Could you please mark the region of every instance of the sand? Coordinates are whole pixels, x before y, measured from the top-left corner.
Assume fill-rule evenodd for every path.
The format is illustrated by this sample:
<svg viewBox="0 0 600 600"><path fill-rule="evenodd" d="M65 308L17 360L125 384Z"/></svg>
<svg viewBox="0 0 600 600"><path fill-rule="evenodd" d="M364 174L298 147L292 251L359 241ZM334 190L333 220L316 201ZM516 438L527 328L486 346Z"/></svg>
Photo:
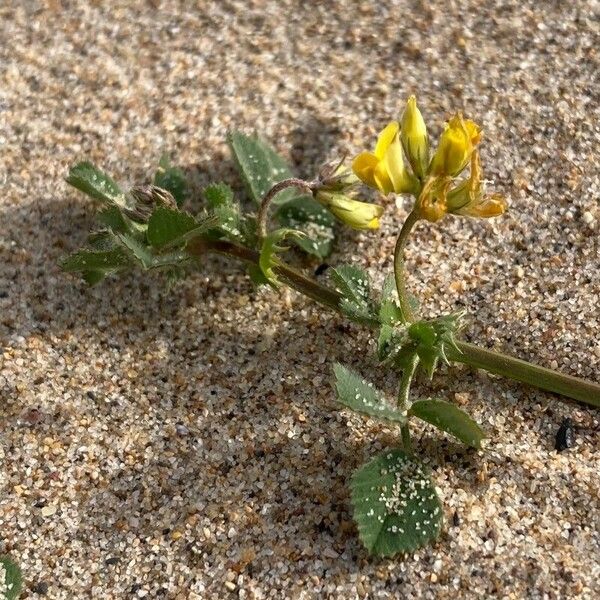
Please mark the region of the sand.
<svg viewBox="0 0 600 600"><path fill-rule="evenodd" d="M510 199L510 213L492 223L452 218L418 227L407 253L410 289L422 298L424 315L465 307L471 315L466 338L574 374L598 380L600 324L600 164L599 5L597 1L551 2L311 2L230 0L219 2L49 2L5 2L0 10L0 554L8 553L21 565L25 579L23 598L313 599L472 598L592 598L600 595L600 548L597 446L599 423L597 410L562 402L556 396L463 367L444 368L431 383L421 380L414 394L454 400L482 423L492 439L484 452L473 452L428 427L416 427L416 450L429 461L445 507L444 533L433 546L394 560L370 559L355 535L346 483L356 467L381 449L398 443L396 430L337 408L331 383L332 363L341 360L393 392L394 376L376 365L370 333L294 293L256 292L237 263L213 258L196 274L169 289L160 275L137 273L91 288L59 270L58 259L82 243L93 222L93 204L62 181L70 165L90 159L126 186L148 182L163 150L189 171L197 191L210 181L225 180L242 190L224 140L228 128L259 132L289 159L298 175L311 178L325 160L371 148L376 134L399 110L406 96L415 92L434 137L452 111L460 109L483 126L482 158L487 180ZM409 206L389 199L380 232L342 235L330 263L362 263L378 286L390 269L395 234ZM559 454L554 450L555 432L568 415L578 427L575 447Z"/></svg>

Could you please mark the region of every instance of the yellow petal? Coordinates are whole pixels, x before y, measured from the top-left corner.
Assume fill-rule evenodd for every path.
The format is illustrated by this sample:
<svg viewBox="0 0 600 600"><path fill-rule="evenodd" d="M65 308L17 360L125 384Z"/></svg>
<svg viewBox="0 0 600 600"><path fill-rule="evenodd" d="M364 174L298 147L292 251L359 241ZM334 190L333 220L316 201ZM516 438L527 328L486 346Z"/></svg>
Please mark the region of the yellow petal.
<svg viewBox="0 0 600 600"><path fill-rule="evenodd" d="M472 143L474 146L480 143L481 137L481 129L476 123L471 120L466 119L468 120L464 120L464 126Z"/></svg>
<svg viewBox="0 0 600 600"><path fill-rule="evenodd" d="M495 194L485 198L479 203L472 205L468 205L458 211L457 214L478 218L490 218L502 215L507 210L508 205L505 199L500 194Z"/></svg>
<svg viewBox="0 0 600 600"><path fill-rule="evenodd" d="M379 160L383 159L388 148L390 146L399 130L399 126L398 122L391 122L385 127L379 135L378 138L374 153Z"/></svg>
<svg viewBox="0 0 600 600"><path fill-rule="evenodd" d="M404 162L402 147L399 136L397 136L389 147L383 160L391 185L391 190L398 194L403 193L409 193L415 190L415 182L413 178L405 167Z"/></svg>
<svg viewBox="0 0 600 600"><path fill-rule="evenodd" d="M374 176L374 171L379 161L373 154L364 151L355 158L352 164L352 169L358 178L367 185L376 188L377 186Z"/></svg>
<svg viewBox="0 0 600 600"><path fill-rule="evenodd" d="M386 162L383 160L377 163L377 165L374 171L374 178L376 182L376 187L385 195L386 195L393 191L393 185L389 175Z"/></svg>
<svg viewBox="0 0 600 600"><path fill-rule="evenodd" d="M431 174L436 175L441 175L456 176L466 167L468 163L474 148L474 141L479 142L479 128L470 120L468 129L461 115L457 113L448 123L440 138L439 144L431 163L430 170Z"/></svg>
<svg viewBox="0 0 600 600"><path fill-rule="evenodd" d="M414 172L418 177L423 178L427 169L429 161L429 146L426 126L422 115L417 106L415 96L411 96L408 101L401 120L400 136L402 144L412 168Z"/></svg>

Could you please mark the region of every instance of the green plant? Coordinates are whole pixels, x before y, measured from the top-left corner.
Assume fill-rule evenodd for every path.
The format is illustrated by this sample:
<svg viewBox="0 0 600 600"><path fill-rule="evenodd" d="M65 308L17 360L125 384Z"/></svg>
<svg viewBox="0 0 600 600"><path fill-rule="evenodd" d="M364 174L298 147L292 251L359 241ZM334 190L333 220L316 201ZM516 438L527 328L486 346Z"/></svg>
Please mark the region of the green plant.
<svg viewBox="0 0 600 600"><path fill-rule="evenodd" d="M392 403L371 383L340 363L334 366L335 386L340 403L351 410L398 425L401 447L387 450L354 473L351 483L353 509L361 540L373 554L388 556L417 548L438 536L442 526L442 510L431 476L412 448L410 424L418 418L474 448L481 448L485 435L480 426L466 413L445 399L411 398L411 383L421 369L431 379L439 363L461 362L600 407L600 385L562 374L459 340L466 316L463 312L426 319L418 317L414 300L407 294L403 252L413 227L422 219L436 222L448 214L475 217L499 217L507 208L501 196L484 194L478 150L480 127L458 115L449 121L432 158L425 123L412 97L400 122L386 126L373 153L361 153L353 162L352 171L340 165L322 171L312 182L294 178L286 162L261 140L235 131L229 137L230 148L257 211L244 211L227 184L217 183L204 189L204 209L192 215L183 208L189 190L183 172L162 159L153 184L124 191L108 176L86 162L72 168L66 181L99 202L99 229L90 235L88 247L69 256L62 264L65 270L80 273L90 285L99 283L105 276L134 268L159 269L174 277L201 266L200 258L213 252L243 261L255 285L288 286L376 332L378 357L383 367L399 372L398 398ZM373 291L367 273L355 265L343 265L330 269L331 285L324 285L283 261L284 238L300 250L321 259L330 254L335 237L335 219L360 230L378 228L382 208L355 198L360 181L385 193L406 193L415 197L414 205L398 235L394 255L394 269L378 293ZM277 228L269 231L270 209ZM468 177L460 177L470 164Z"/></svg>

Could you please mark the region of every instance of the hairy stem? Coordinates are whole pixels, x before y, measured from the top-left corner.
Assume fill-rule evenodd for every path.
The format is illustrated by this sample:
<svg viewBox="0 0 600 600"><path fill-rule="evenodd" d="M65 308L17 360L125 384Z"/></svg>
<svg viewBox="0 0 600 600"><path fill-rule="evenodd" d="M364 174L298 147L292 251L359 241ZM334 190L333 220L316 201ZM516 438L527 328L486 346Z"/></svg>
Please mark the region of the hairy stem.
<svg viewBox="0 0 600 600"><path fill-rule="evenodd" d="M263 240L267 235L268 212L271 204L275 197L283 190L291 187L295 187L303 190L310 194L312 193L311 185L309 182L296 178L288 178L274 185L263 197L259 209L257 219L257 226L259 239Z"/></svg>
<svg viewBox="0 0 600 600"><path fill-rule="evenodd" d="M402 373L398 397L398 406L409 419L407 414L411 404L410 399L410 387L419 362L419 358L415 353L410 360L409 364L404 368ZM407 453L412 453L412 446L408 419L401 427L401 435L404 448Z"/></svg>
<svg viewBox="0 0 600 600"><path fill-rule="evenodd" d="M522 382L547 391L553 392L590 405L600 407L600 384L557 372L501 353L485 349L466 342L457 342L459 351L449 350L448 357L456 361ZM325 286L281 261L274 269L278 276L293 288L321 304L339 312L341 295L335 290ZM219 241L196 239L189 243L187 249L191 255L198 256L212 252L234 257L250 264L258 265L259 254L255 251L226 241ZM373 327L379 327L378 320L368 324Z"/></svg>
<svg viewBox="0 0 600 600"><path fill-rule="evenodd" d="M401 229L396 242L394 253L394 273L401 311L404 322L411 322L415 320L415 316L412 310L406 288L404 261L404 250L410 234L414 226L420 218L419 214L417 210L413 210L408 216Z"/></svg>

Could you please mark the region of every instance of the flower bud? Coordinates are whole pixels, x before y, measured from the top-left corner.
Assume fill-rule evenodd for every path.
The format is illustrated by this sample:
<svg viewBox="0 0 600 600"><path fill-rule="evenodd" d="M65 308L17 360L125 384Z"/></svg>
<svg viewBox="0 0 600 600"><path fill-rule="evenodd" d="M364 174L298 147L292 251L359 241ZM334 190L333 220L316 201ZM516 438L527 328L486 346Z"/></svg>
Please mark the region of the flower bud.
<svg viewBox="0 0 600 600"><path fill-rule="evenodd" d="M472 121L463 119L462 115L458 114L446 124L445 129L440 138L439 144L431 162L429 171L431 175L455 176L462 172L469 162L474 149L480 140L480 128Z"/></svg>
<svg viewBox="0 0 600 600"><path fill-rule="evenodd" d="M315 196L316 200L326 207L336 218L353 228L358 229L377 229L379 226L379 219L383 212L383 207L374 204L357 201L350 197L343 194L332 192L318 191Z"/></svg>
<svg viewBox="0 0 600 600"><path fill-rule="evenodd" d="M429 145L427 131L425 123L421 113L417 106L416 99L414 95L409 98L401 120L400 138L404 149L414 173L422 179L426 173L429 163Z"/></svg>

